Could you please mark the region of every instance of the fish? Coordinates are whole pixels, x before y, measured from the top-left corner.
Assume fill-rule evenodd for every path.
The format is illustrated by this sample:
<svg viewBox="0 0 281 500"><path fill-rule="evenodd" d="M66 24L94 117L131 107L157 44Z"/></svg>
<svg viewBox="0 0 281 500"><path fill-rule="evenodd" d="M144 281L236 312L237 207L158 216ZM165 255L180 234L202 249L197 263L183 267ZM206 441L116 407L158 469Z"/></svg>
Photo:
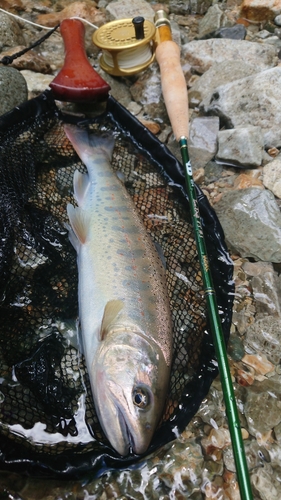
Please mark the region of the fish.
<svg viewBox="0 0 281 500"><path fill-rule="evenodd" d="M86 174L76 170L73 178L74 196L77 206L68 203L67 212L70 224L69 238L77 252L78 280L78 300L81 340L96 412L103 431L113 449L122 457L131 453L142 455L147 451L162 415L168 392L172 359L172 324L170 306L166 283L165 270L151 237L147 232L136 208L122 181L118 178L111 165L114 142L113 135L101 136L73 125L64 125L65 133L87 170Z"/></svg>

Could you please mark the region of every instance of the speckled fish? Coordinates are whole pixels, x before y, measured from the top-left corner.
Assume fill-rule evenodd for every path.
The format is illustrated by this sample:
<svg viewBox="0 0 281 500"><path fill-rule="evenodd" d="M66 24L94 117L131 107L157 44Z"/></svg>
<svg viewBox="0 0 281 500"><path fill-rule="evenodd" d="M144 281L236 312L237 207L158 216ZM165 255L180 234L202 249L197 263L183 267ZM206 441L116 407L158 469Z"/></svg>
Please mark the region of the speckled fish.
<svg viewBox="0 0 281 500"><path fill-rule="evenodd" d="M120 455L125 456L131 451L137 454L146 452L162 414L168 389L172 352L172 331L169 302L166 289L165 271L154 244L147 233L134 205L124 186L110 166L114 142L113 136L99 137L77 127L65 126L66 135L88 170L85 174L75 171L74 178L74 193L78 206L67 205L67 211L71 226L70 238L77 251L79 281L78 285L80 326L83 348L96 410L101 425L111 445Z"/></svg>

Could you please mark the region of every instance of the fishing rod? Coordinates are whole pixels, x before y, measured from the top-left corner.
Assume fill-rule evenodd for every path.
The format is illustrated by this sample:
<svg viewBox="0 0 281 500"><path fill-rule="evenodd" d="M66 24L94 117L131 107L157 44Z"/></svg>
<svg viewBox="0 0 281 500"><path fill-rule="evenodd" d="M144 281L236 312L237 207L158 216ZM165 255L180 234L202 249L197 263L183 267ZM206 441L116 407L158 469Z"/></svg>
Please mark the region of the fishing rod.
<svg viewBox="0 0 281 500"><path fill-rule="evenodd" d="M187 88L180 61L180 47L173 41L169 21L164 11L157 11L156 16L157 37L156 58L160 68L162 91L167 111L175 138L179 143L184 169L186 188L189 199L192 222L194 230L203 283L208 315L210 323L220 375L233 451L241 500L249 500L253 499L239 418L235 397L227 356L226 348L217 303L202 227L196 190L188 151L189 119Z"/></svg>

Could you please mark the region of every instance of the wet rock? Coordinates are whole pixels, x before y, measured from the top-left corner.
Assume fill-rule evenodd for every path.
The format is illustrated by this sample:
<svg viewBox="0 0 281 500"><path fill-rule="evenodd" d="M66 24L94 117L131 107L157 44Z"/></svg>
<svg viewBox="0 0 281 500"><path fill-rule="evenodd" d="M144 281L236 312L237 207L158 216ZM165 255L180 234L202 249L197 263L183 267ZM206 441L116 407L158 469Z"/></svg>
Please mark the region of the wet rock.
<svg viewBox="0 0 281 500"><path fill-rule="evenodd" d="M30 98L34 97L40 94L48 88L49 84L53 79L53 75L47 75L39 73L36 73L32 71L28 70L24 70L20 72L22 73L21 74L24 78L27 84L28 91L29 95L29 99Z"/></svg>
<svg viewBox="0 0 281 500"><path fill-rule="evenodd" d="M132 18L136 16L141 16L150 21L154 23L154 17L155 13L152 7L147 1L143 0L118 0L115 2L109 2L106 8L107 15L109 21L120 19Z"/></svg>
<svg viewBox="0 0 281 500"><path fill-rule="evenodd" d="M251 479L252 486L253 488L253 492L256 492L262 500L279 500L281 496L281 485L279 479L275 476L274 469L269 465L267 465L263 468L253 472Z"/></svg>
<svg viewBox="0 0 281 500"><path fill-rule="evenodd" d="M19 70L25 69L41 73L48 74L52 72L51 67L47 59L43 56L37 53L35 50L31 49L23 55L15 59L8 67L13 67ZM21 51L26 47L22 46L17 46L12 49L1 53L1 57L11 56Z"/></svg>
<svg viewBox="0 0 281 500"><path fill-rule="evenodd" d="M278 157L266 165L264 166L263 173L263 182L265 187L271 191L274 195L280 199L281 199L281 157Z"/></svg>
<svg viewBox="0 0 281 500"><path fill-rule="evenodd" d="M253 368L258 375L265 375L270 372L274 371L274 365L270 362L267 359L263 354L260 354L254 355L247 354L243 357L242 361L246 364Z"/></svg>
<svg viewBox="0 0 281 500"><path fill-rule="evenodd" d="M265 266L264 272L252 278L251 283L253 291L253 295L256 302L256 309L257 313L264 315L269 315L279 317L281 317L281 311L280 307L279 296L278 283L276 274L273 269L271 264Z"/></svg>
<svg viewBox="0 0 281 500"><path fill-rule="evenodd" d="M252 168L261 165L263 154L263 145L264 147L262 131L260 127L250 126L227 130L223 130L218 133L218 151L216 156L216 160L224 164L239 166L243 168Z"/></svg>
<svg viewBox="0 0 281 500"><path fill-rule="evenodd" d="M247 125L261 126L264 138L264 143L266 147L277 147L281 146L281 114L279 111L279 104L281 97L281 67L276 67L236 81L227 84L219 87L214 91L209 105L202 106L202 110L207 114L220 116L222 122L229 128L235 128Z"/></svg>
<svg viewBox="0 0 281 500"><path fill-rule="evenodd" d="M201 105L209 105L213 93L218 86L249 76L257 72L257 68L241 61L234 61L225 61L212 66L194 83L189 91L189 103L190 107L198 106L201 101L207 101Z"/></svg>
<svg viewBox="0 0 281 500"><path fill-rule="evenodd" d="M193 489L199 486L201 482L200 473L204 461L200 445L196 443L195 439L189 439L184 442L176 441L166 455L166 464L163 465L158 473L159 479L168 487L170 491L177 488L182 494L189 493L188 497Z"/></svg>
<svg viewBox="0 0 281 500"><path fill-rule="evenodd" d="M21 0L1 0L0 5L1 8L10 12L14 12L21 11L24 9L24 6Z"/></svg>
<svg viewBox="0 0 281 500"><path fill-rule="evenodd" d="M262 382L256 382L255 384L248 388L246 402L244 408L246 419L247 419L249 432L254 436L263 435L279 424L281 420L281 404L280 400L281 390L281 385L275 381L267 380ZM256 411L258 407L260 411Z"/></svg>
<svg viewBox="0 0 281 500"><path fill-rule="evenodd" d="M206 165L204 171L205 169L205 183L208 184L212 183L218 180L221 176L222 170L223 172L223 167L220 165L219 165L213 161L209 161Z"/></svg>
<svg viewBox="0 0 281 500"><path fill-rule="evenodd" d="M248 354L263 353L269 361L276 365L280 364L281 352L281 319L270 316L268 316L258 320L253 324L247 328L245 336L245 347Z"/></svg>
<svg viewBox="0 0 281 500"><path fill-rule="evenodd" d="M274 19L281 11L281 4L280 0L276 0L272 2L271 0L243 0L241 5L240 12L241 17L244 17L250 20L257 21L262 21L262 22Z"/></svg>
<svg viewBox="0 0 281 500"><path fill-rule="evenodd" d="M189 63L195 71L201 74L208 70L214 64L218 64L222 62L233 61L240 61L245 63L245 54L247 54L247 63L251 66L255 66L257 71L261 71L274 66L277 61L277 52L275 48L269 45L243 40L217 39L212 39L208 40L199 40L190 42L182 46L182 56L183 60Z"/></svg>
<svg viewBox="0 0 281 500"><path fill-rule="evenodd" d="M47 14L42 14L37 17L37 23L46 26L51 27L55 26L63 20L73 17L79 17L88 21L95 25L100 26L105 23L105 14L100 10L93 6L92 6L85 2L76 1L68 5L62 10L59 12L55 12Z"/></svg>
<svg viewBox="0 0 281 500"><path fill-rule="evenodd" d="M228 344L228 353L230 356L234 361L238 361L242 359L244 355L244 350L243 343L239 336L238 335L232 334L230 337Z"/></svg>
<svg viewBox="0 0 281 500"><path fill-rule="evenodd" d="M191 122L190 126L189 141L189 152L192 164L194 169L198 169L204 167L214 156L217 150L217 137L219 130L219 121L218 117L195 117Z"/></svg>
<svg viewBox="0 0 281 500"><path fill-rule="evenodd" d="M226 239L231 249L243 257L251 257L256 260L276 262L281 262L281 217L280 210L273 195L270 191L264 190L257 188L250 188L243 190L225 192L222 198L216 205L216 211L224 230Z"/></svg>
<svg viewBox="0 0 281 500"><path fill-rule="evenodd" d="M203 36L224 26L229 22L225 14L219 7L217 3L209 8L207 12L203 18L199 22L199 27L198 38L202 38Z"/></svg>
<svg viewBox="0 0 281 500"><path fill-rule="evenodd" d="M19 71L13 68L7 67L0 67L0 115L4 114L12 109L16 106L22 103L27 100L28 95L26 82L24 78Z"/></svg>
<svg viewBox="0 0 281 500"><path fill-rule="evenodd" d="M18 23L12 18L6 14L0 11L0 50L2 51L7 49L18 45L22 45L26 46L26 42Z"/></svg>

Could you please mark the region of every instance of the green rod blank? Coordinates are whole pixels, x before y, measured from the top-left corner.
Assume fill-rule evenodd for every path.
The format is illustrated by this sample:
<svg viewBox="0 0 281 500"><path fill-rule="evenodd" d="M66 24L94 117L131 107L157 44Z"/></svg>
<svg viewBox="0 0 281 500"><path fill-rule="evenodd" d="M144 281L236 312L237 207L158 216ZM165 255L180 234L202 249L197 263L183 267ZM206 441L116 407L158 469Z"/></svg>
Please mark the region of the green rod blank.
<svg viewBox="0 0 281 500"><path fill-rule="evenodd" d="M227 356L226 347L219 315L215 291L213 286L213 282L209 266L209 262L202 228L196 191L192 173L192 169L189 157L187 139L186 137L181 137L179 141L184 168L187 193L189 198L192 221L200 264L209 320L212 333L219 370L226 409L226 413L231 439L237 475L237 478L240 490L241 500L251 500L253 499L249 475L238 413L230 371Z"/></svg>

